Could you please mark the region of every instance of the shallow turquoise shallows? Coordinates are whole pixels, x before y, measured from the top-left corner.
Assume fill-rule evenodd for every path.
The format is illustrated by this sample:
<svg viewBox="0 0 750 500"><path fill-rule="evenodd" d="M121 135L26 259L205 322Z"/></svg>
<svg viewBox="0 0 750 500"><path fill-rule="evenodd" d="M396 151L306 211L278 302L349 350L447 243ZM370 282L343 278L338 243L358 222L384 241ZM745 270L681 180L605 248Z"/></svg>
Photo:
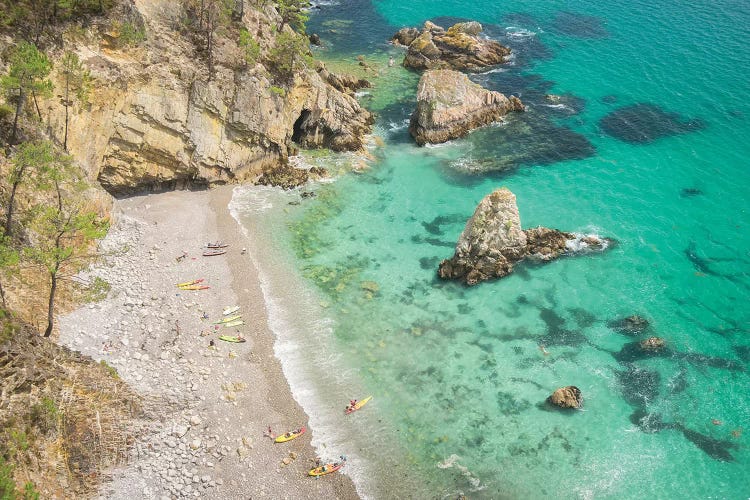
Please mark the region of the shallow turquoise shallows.
<svg viewBox="0 0 750 500"><path fill-rule="evenodd" d="M750 2L734 0L498 1L355 0L321 4L313 13L308 31L319 33L325 45L315 55L333 65L361 54L376 71L374 88L359 93L360 102L378 114L375 133L384 139L365 173L349 173L346 164L361 162L353 155L304 153L300 161L326 166L337 180L307 188L317 194L312 198L265 188L237 188L231 208L250 232L281 360L296 398L309 414L314 444L325 458L348 455L347 469L364 498L383 498L537 498L747 498L750 493L750 198L750 43ZM513 48L511 63L470 77L487 88L522 97L529 111L444 145L417 148L406 131L419 75L387 62L391 55L400 63L404 51L386 43L397 29L431 20L444 26L468 18L482 22L487 35ZM562 259L542 266L522 265L509 277L470 288L436 278L438 261L451 257L459 235L480 199L502 185L516 193L523 227L544 226L611 237L618 242L606 252ZM584 396L583 410L563 412L550 409L544 401L558 386L579 386ZM654 335L668 342L661 355L640 357L633 344ZM627 335L616 322L636 313L651 322L645 331ZM346 402L372 394L374 399L360 411L345 417Z"/></svg>

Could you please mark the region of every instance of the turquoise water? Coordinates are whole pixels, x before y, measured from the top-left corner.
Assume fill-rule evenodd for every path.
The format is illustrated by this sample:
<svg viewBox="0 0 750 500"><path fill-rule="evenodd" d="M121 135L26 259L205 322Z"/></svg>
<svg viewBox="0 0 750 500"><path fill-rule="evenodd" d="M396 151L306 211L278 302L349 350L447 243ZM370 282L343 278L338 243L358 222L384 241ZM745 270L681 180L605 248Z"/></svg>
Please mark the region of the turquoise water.
<svg viewBox="0 0 750 500"><path fill-rule="evenodd" d="M316 55L333 63L362 54L379 72L373 88L359 99L379 114L375 132L383 139L364 173L345 173L357 156L303 155L306 162L324 165L336 174L336 182L314 186L315 198L257 188L238 189L232 205L253 235L280 356L296 397L309 414L315 444L324 456L349 455L348 469L363 496L374 498L453 498L461 492L473 498L747 498L750 493L750 336L750 234L748 227L750 92L750 4L744 1L648 1L376 1L357 0L322 6L312 16L309 32L319 32L327 46ZM416 148L406 130L418 76L386 61L402 54L384 41L399 28L432 19L446 26L459 17L480 20L487 34L514 49L513 64L471 77L486 87L522 96L529 112L439 147ZM500 185L516 193L523 227L542 225L571 231L592 232L618 240L608 252L561 260L542 266L522 266L507 278L470 288L436 279L437 262L452 255L455 242L479 200ZM663 111L633 128L651 135L668 129L678 133L646 141L609 135L601 118L635 104L649 104ZM584 410L566 413L551 410L543 402L555 388L574 384L584 392ZM639 360L627 346L652 334L667 339L666 355ZM642 335L626 335L611 327L611 321L638 313L652 323ZM342 410L349 398L375 395L365 410L344 419ZM545 93L563 96L559 103L544 98Z"/></svg>

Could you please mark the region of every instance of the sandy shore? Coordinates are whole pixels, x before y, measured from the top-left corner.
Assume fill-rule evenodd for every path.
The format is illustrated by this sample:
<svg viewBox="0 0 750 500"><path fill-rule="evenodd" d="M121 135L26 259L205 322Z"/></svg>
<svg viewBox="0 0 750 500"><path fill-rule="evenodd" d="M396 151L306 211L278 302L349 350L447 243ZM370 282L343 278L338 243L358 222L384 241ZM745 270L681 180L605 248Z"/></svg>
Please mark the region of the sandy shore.
<svg viewBox="0 0 750 500"><path fill-rule="evenodd" d="M227 207L232 195L231 186L202 192L174 192L116 201L113 227L101 247L111 255L89 273L106 279L112 287L105 301L86 306L60 319L60 342L115 367L121 377L144 396L147 417L144 421L147 431L132 449L130 464L117 470L100 491L101 498L229 498L358 499L354 486L346 475L339 473L316 479L306 477L315 457L308 433L286 444L275 444L263 434L269 424L276 434L307 425L307 417L293 398L279 362L273 354L273 335L268 326L264 299L251 258L240 250L249 246ZM239 304L245 325L216 330L213 322L221 319L223 308ZM207 257L200 256L205 242L219 240L230 244L226 255ZM202 277L209 290L181 291L174 284ZM235 334L237 329L248 341L235 345L217 340L220 334ZM175 258L185 251L189 255L179 263Z"/></svg>

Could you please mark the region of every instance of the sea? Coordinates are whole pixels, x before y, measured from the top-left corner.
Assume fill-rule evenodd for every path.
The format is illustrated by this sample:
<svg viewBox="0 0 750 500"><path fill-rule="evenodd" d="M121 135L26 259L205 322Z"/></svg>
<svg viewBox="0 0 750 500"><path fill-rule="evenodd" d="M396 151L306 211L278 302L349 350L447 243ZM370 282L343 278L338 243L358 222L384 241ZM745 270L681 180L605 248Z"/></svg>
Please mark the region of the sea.
<svg viewBox="0 0 750 500"><path fill-rule="evenodd" d="M348 459L342 472L351 477L362 499L518 499L566 498L750 499L750 137L750 3L746 0L473 0L345 0L315 3L307 30L320 35L324 46L313 50L333 71L366 66L373 88L359 90L357 99L377 116L367 155L304 150L293 161L327 168L331 178L292 191L246 186L236 188L230 208L251 240L250 252L259 271L278 356L296 399L309 416L313 446L325 460ZM528 110L444 144L419 148L407 132L420 74L400 66L405 51L387 42L400 27L421 26L427 19L446 28L457 21L479 20L486 36L512 48L510 62L469 76L484 87L520 97ZM614 239L608 251L564 258L543 265L521 264L510 276L471 287L437 278L438 262L452 256L459 235L481 198L504 185L516 195L523 227L544 226ZM584 395L582 409L560 411L545 402L555 388L576 385ZM637 343L654 335L666 341L665 349L645 354ZM372 401L357 413L344 415L346 403L372 394ZM646 328L631 329L622 320L635 314L649 321Z"/></svg>

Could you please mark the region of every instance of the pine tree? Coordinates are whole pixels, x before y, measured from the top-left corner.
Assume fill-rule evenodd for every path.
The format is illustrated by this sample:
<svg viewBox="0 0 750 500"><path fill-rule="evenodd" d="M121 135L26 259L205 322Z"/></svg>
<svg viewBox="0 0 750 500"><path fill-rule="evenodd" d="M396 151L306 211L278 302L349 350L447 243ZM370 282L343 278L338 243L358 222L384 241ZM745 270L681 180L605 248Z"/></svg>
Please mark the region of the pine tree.
<svg viewBox="0 0 750 500"><path fill-rule="evenodd" d="M24 250L24 256L44 269L50 278L47 317L47 326L43 335L48 338L53 331L55 302L60 281L70 277L88 261L94 257L88 250L94 240L104 236L108 228L108 222L99 218L95 211L87 209L81 193L86 186L81 180L80 172L74 167L69 156L56 154L54 160L46 166L44 178L38 185L51 191L53 202L35 207L35 215L32 219L30 227L34 234L34 244Z"/></svg>
<svg viewBox="0 0 750 500"><path fill-rule="evenodd" d="M66 51L62 59L62 69L64 84L64 95L62 101L65 108L65 123L63 147L67 152L68 129L69 121L69 109L73 104L73 95L82 105L87 102L90 89L90 75L87 69L83 66L78 57L74 52Z"/></svg>
<svg viewBox="0 0 750 500"><path fill-rule="evenodd" d="M15 143L17 139L18 121L26 100L30 93L35 99L37 95L50 95L53 87L51 81L47 79L52 68L52 64L44 53L39 51L35 45L27 42L21 42L12 52L10 58L10 73L0 78L0 86L10 97L9 101L15 101L16 108L15 112L11 142Z"/></svg>
<svg viewBox="0 0 750 500"><path fill-rule="evenodd" d="M54 161L54 153L52 147L49 142L42 141L40 142L31 142L22 144L12 159L11 163L11 167L7 177L7 181L10 186L10 193L7 201L5 218L4 235L8 237L12 236L13 226L13 218L18 190L22 184L42 173L44 169Z"/></svg>

